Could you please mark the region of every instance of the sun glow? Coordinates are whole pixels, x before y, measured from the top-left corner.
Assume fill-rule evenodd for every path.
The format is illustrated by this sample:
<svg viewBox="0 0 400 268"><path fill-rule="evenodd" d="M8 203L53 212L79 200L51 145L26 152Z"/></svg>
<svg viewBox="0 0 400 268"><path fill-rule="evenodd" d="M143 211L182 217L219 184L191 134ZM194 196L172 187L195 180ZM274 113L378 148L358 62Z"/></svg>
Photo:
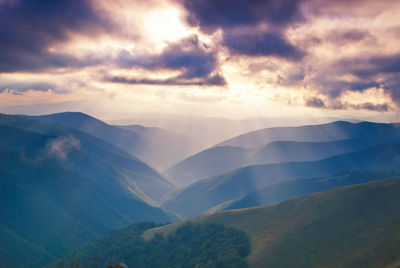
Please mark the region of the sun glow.
<svg viewBox="0 0 400 268"><path fill-rule="evenodd" d="M176 41L192 34L193 30L188 29L181 21L181 16L180 12L177 8L173 7L164 8L155 10L151 12L144 18L144 22L143 24L147 35L150 40L160 48L164 47L167 42L171 42Z"/></svg>

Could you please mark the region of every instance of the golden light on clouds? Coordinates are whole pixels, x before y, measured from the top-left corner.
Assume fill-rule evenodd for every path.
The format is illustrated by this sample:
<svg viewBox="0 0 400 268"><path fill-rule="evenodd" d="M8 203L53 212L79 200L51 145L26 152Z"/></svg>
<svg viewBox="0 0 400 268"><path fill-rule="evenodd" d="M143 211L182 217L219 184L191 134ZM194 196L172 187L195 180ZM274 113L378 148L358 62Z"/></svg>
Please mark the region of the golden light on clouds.
<svg viewBox="0 0 400 268"><path fill-rule="evenodd" d="M228 9L214 10L214 1L166 1L85 0L80 8L73 9L77 14L65 19L55 4L54 16L50 13L48 18L37 17L37 21L49 24L50 30L32 21L31 47L24 42L17 43L24 38L14 38L15 30L6 32L17 48L15 54L11 45L2 49L8 53L0 56L7 64L0 64L0 105L21 105L81 100L102 103L117 114L156 110L161 112L206 114L210 116L264 116L276 113L283 115L312 112L333 115L340 113L361 113L398 112L400 100L400 79L395 78L400 72L396 59L400 59L400 47L398 41L400 34L400 2L388 0L379 3L375 1L350 1L351 9L346 8L347 1L338 0L327 3L321 0L299 0L289 4L280 2L281 13L259 15L254 9L244 10L248 7L243 3L243 18ZM22 2L4 5L9 14L17 11ZM12 17L15 25L25 25L24 18ZM259 10L267 9L269 1L260 3ZM0 19L0 26L7 21Z"/></svg>

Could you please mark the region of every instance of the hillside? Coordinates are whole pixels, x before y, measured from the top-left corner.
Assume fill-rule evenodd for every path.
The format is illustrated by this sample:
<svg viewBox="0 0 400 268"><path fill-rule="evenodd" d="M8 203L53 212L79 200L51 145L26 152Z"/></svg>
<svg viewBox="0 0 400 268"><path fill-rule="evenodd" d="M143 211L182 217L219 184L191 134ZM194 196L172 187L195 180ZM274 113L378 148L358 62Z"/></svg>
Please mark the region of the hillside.
<svg viewBox="0 0 400 268"><path fill-rule="evenodd" d="M207 213L214 213L222 210L226 210L246 208L275 204L301 196L312 193L325 191L340 187L364 183L374 180L379 180L393 177L400 174L400 172L366 172L352 171L354 172L345 173L337 176L311 179L301 179L289 181L272 185L255 191L237 199L228 201L210 209Z"/></svg>
<svg viewBox="0 0 400 268"><path fill-rule="evenodd" d="M56 124L81 131L104 140L128 152L144 161L154 167L161 169L170 165L184 158L194 152L189 138L184 135L170 132L157 128L148 128L140 126L124 126L120 127L107 124L95 118L83 113L71 112L37 116L28 117L41 122L52 124ZM173 150L174 154L169 153Z"/></svg>
<svg viewBox="0 0 400 268"><path fill-rule="evenodd" d="M1 239L8 242L0 246L0 257L2 263L21 264L31 263L42 264L110 231L134 222L146 220L161 222L176 220L175 216L152 205L152 198L175 188L170 183L144 163L119 149L101 140L77 131L72 131L53 125L48 125L16 116L0 115L0 197Z"/></svg>
<svg viewBox="0 0 400 268"><path fill-rule="evenodd" d="M400 220L400 177L376 182L341 188L319 193L311 194L276 205L246 209L227 211L205 216L201 216L187 221L196 224L219 224L246 232L251 241L251 251L247 259L250 267L396 267L400 261L400 249L399 245L400 229L398 228ZM142 236L149 241L156 233L166 235L173 232L185 222L182 222L148 230Z"/></svg>
<svg viewBox="0 0 400 268"><path fill-rule="evenodd" d="M245 233L238 230L220 225L207 225L201 226L188 223L181 226L177 231L165 238L161 236L157 236L150 241L144 241L141 237L142 233L147 230L156 226L151 223L140 223L131 225L125 228L114 231L98 240L83 247L78 249L57 263L57 267L106 267L113 264L124 263L131 267L239 267L247 267L245 258L249 251L249 241Z"/></svg>
<svg viewBox="0 0 400 268"><path fill-rule="evenodd" d="M291 162L278 164L249 166L238 169L228 173L202 180L168 195L161 206L176 212L183 217L187 218L203 214L209 209L221 203L241 197L266 186L294 179L311 178L324 177L351 171L398 171L400 162L399 157L400 144L389 144L387 145L379 145L363 150L351 153L336 156L318 161L302 162Z"/></svg>

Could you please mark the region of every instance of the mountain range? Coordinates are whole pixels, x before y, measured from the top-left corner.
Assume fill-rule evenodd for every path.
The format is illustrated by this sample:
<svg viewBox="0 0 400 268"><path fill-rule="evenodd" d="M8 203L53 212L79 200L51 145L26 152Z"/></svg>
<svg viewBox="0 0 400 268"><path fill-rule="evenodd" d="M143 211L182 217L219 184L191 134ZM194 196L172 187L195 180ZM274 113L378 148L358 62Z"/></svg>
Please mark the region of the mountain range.
<svg viewBox="0 0 400 268"><path fill-rule="evenodd" d="M315 161L342 154L361 150L379 144L392 143L400 140L400 129L398 124L371 123L369 122L354 123L339 121L333 123L296 127L269 128L252 132L230 139L189 157L177 163L163 173L177 186L186 186L200 180L246 166L252 165L273 164L287 162L296 162Z"/></svg>
<svg viewBox="0 0 400 268"><path fill-rule="evenodd" d="M0 246L0 265L41 267L50 263L58 266L60 256L66 256L62 265L77 263L102 266L125 260L140 267L157 266L163 263L172 267L189 265L222 266L234 262L239 266L294 266L295 260L316 250L312 245L317 245L320 240L308 242L303 255L298 257L291 246L281 248L281 240L296 244L288 233L305 240L303 226L310 224L314 235L321 235L323 227L338 231L340 227L330 226L324 217L347 215L336 203L349 207L346 202L362 202L372 205L356 192L353 200L349 196L354 189L371 190L371 198L383 202L377 194L382 188L397 187L398 181L384 179L400 175L400 129L398 124L338 121L326 124L262 129L230 138L198 153L200 143L193 138L156 127L136 125L112 125L85 114L68 112L41 116L11 115L0 114L0 240L5 242ZM372 263L390 263L389 257L376 248L379 239L375 235L361 234L371 241L371 248L362 248L370 258ZM340 267L370 263L359 254L343 254L345 248L342 244L333 254L344 256L343 262L336 262ZM332 261L326 253L333 248L325 248L316 259L308 258L302 259L302 266L324 266ZM164 230L173 230L170 236L156 236L156 240L151 239L151 233L164 234ZM362 215L353 222L370 231L373 225L361 225ZM389 224L389 230L394 219L386 215L381 224ZM133 257L131 242L137 243L135 252L144 258ZM286 223L290 217L301 217L291 225ZM326 211L314 206L315 202L324 204ZM293 254L293 258L282 260L284 254ZM348 242L358 246L360 242L354 238ZM264 237L265 232L273 234L271 240ZM372 209L369 216L374 219L376 213ZM313 225L321 220L326 226ZM234 221L231 225L220 218ZM386 209L382 203L375 208ZM361 204L351 204L362 210ZM178 220L196 217L186 222ZM271 247L259 246L271 242ZM371 256L372 248L378 257ZM258 226L265 228L256 233ZM319 196L317 201L312 201L314 196ZM269 207L248 209L265 205ZM312 214L312 221L305 221ZM223 252L223 259L216 252ZM77 249L86 243L85 249ZM207 244L212 250L204 250ZM264 226L270 220L272 225ZM254 210L261 216L253 215Z"/></svg>

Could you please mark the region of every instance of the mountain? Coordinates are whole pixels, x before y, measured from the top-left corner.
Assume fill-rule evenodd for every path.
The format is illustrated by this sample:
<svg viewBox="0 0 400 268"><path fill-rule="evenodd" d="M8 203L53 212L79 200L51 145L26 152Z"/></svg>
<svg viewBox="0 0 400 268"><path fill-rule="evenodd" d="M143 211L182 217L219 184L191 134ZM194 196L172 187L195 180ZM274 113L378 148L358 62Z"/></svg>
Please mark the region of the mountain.
<svg viewBox="0 0 400 268"><path fill-rule="evenodd" d="M229 139L218 144L215 146L237 146L245 148L253 148L265 145L275 141L289 141L312 142L320 142L344 140L358 138L378 137L382 139L391 138L395 136L399 139L399 124L390 124L366 122L353 123L342 121L338 121L330 123L317 125L309 125L297 127L286 127L268 128L251 132Z"/></svg>
<svg viewBox="0 0 400 268"><path fill-rule="evenodd" d="M400 144L387 144L374 146L360 151L344 154L317 161L301 162L291 162L275 164L247 166L230 172L206 179L202 180L168 195L161 206L176 212L183 217L187 218L203 214L209 209L224 202L235 199L248 194L258 189L274 184L290 180L306 178L328 177L340 173L352 171L378 171L395 172L399 170L400 162Z"/></svg>
<svg viewBox="0 0 400 268"><path fill-rule="evenodd" d="M248 266L253 267L398 267L400 260L400 249L399 245L400 229L398 228L400 220L400 178L396 178L336 189L325 192L311 194L295 199L283 202L277 205L229 211L199 217L183 222L176 223L148 230L142 235L147 241L151 240L155 234L166 236L173 233L181 226L187 222L203 225L210 224L219 224L245 232L251 241L251 250L247 258Z"/></svg>
<svg viewBox="0 0 400 268"><path fill-rule="evenodd" d="M340 187L364 183L369 181L390 178L400 174L393 172L364 172L354 171L327 178L303 179L294 180L276 184L260 189L237 199L228 201L210 209L207 213L213 213L224 210L237 209L276 204L286 200L293 199L297 197L312 193L325 191Z"/></svg>
<svg viewBox="0 0 400 268"><path fill-rule="evenodd" d="M8 263L12 266L35 264L40 265L60 256L82 244L99 237L112 230L134 222L146 220L161 222L173 221L177 219L174 215L152 205L162 195L174 189L174 186L147 165L124 151L102 140L81 132L54 125L49 125L19 116L0 115L0 232L1 241L8 241L0 245L0 258L3 263Z"/></svg>
<svg viewBox="0 0 400 268"><path fill-rule="evenodd" d="M229 146L213 147L187 158L173 166L164 173L173 183L179 186L186 186L202 179L214 176L234 170L244 166L251 165L272 164L286 162L295 162L314 161L345 153L352 152L366 148L372 145L381 143L387 141L378 138L370 137L367 139L363 138L355 139L326 142L309 142L281 141L273 142L261 147L250 149Z"/></svg>
<svg viewBox="0 0 400 268"><path fill-rule="evenodd" d="M186 157L194 152L189 138L183 135L166 131L159 128L146 128L138 125L130 126L115 126L107 124L95 118L83 113L73 112L66 112L54 114L38 116L30 116L29 118L45 123L51 124L55 124L81 131L106 141L128 152L149 164L159 169L166 167ZM169 153L173 150L174 154Z"/></svg>

